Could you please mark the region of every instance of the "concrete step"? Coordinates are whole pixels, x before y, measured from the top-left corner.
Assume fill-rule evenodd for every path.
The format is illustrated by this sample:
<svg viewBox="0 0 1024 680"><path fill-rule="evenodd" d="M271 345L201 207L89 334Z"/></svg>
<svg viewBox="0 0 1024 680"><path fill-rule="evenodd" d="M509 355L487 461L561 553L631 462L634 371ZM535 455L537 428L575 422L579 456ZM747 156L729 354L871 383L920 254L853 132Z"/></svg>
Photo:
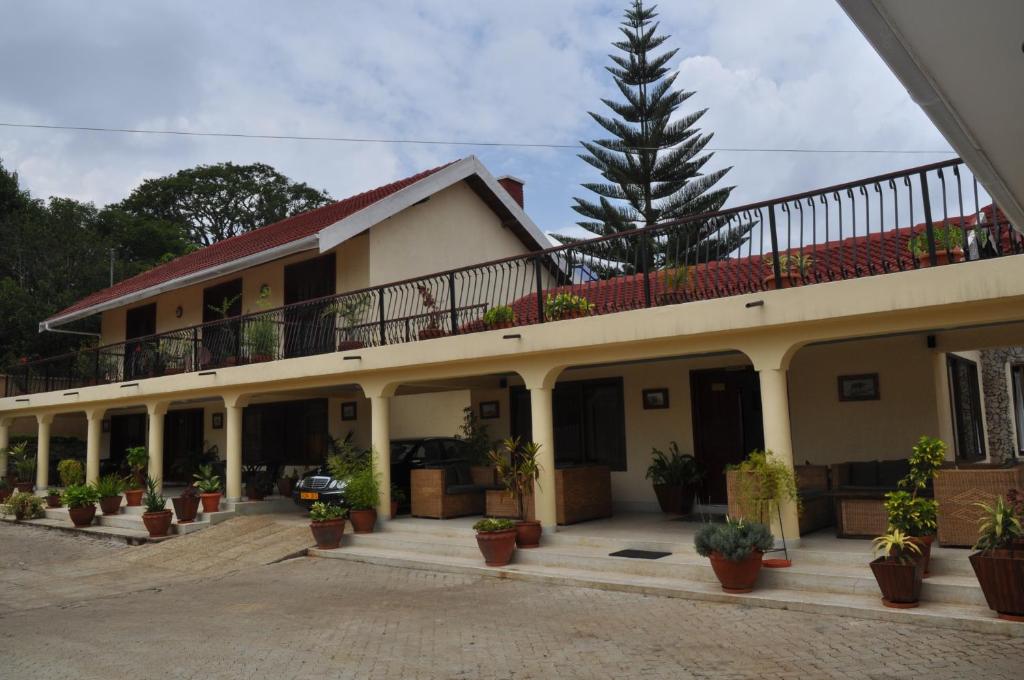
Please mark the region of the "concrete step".
<svg viewBox="0 0 1024 680"><path fill-rule="evenodd" d="M122 505L122 511L116 515L105 515L97 509L94 526L142 533L148 536L141 513L137 514L126 512L126 507ZM186 534L195 532L212 525L210 518L197 515L197 520L193 522L179 525L176 520L172 523L170 531L173 534ZM73 528L67 508L62 507L53 509L47 508L45 512L45 519L61 522ZM222 521L234 515L230 512L216 513L217 521Z"/></svg>
<svg viewBox="0 0 1024 680"><path fill-rule="evenodd" d="M39 528L102 539L124 542L130 545L138 545L161 542L172 538L173 534L166 537L151 538L147 531L95 525L89 527L77 528L72 525L69 520L46 518L32 520L22 520L17 523Z"/></svg>

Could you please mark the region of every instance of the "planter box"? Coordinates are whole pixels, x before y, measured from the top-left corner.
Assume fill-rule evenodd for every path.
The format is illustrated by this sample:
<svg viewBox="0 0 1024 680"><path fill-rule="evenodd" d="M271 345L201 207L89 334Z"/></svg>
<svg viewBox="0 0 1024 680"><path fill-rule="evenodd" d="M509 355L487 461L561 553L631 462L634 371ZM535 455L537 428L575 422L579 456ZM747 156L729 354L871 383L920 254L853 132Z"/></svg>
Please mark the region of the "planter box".
<svg viewBox="0 0 1024 680"><path fill-rule="evenodd" d="M993 504L997 497L1004 497L1010 488L1024 488L1024 466L1002 467L982 464L957 468L941 468L934 481L934 496L938 503L938 540L941 546L971 547L976 541L981 510L974 503Z"/></svg>
<svg viewBox="0 0 1024 680"><path fill-rule="evenodd" d="M606 466L592 465L556 469L556 520L558 525L566 525L588 520L608 517L612 516L610 481L610 469ZM487 516L518 519L514 497L508 492L500 490L489 490L486 499L486 512ZM533 495L529 495L525 500L527 520L536 520Z"/></svg>

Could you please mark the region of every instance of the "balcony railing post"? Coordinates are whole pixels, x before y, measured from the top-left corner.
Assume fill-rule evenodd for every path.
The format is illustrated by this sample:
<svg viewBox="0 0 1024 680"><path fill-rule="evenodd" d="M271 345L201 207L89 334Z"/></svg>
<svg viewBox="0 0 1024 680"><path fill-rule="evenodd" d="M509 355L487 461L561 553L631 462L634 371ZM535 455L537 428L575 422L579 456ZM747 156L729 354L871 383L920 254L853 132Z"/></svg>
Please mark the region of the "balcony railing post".
<svg viewBox="0 0 1024 680"><path fill-rule="evenodd" d="M936 260L936 247L934 235L934 227L930 202L930 196L928 188L927 172L922 170L920 173L920 177L922 196L922 201L925 219L926 236L928 244L928 251L933 264Z"/></svg>
<svg viewBox="0 0 1024 680"><path fill-rule="evenodd" d="M380 345L384 345L387 344L386 331L385 308L384 289L383 287L378 289L378 303L379 325Z"/></svg>
<svg viewBox="0 0 1024 680"><path fill-rule="evenodd" d="M51 366L50 362L46 361L44 369L44 384L46 389L43 391L51 391L51 374L50 370Z"/></svg>
<svg viewBox="0 0 1024 680"><path fill-rule="evenodd" d="M640 236L640 264L642 269L643 281L644 303L647 308L651 307L651 290L650 285L648 256L649 250L647 232L641 231Z"/></svg>
<svg viewBox="0 0 1024 680"><path fill-rule="evenodd" d="M456 295L456 286L455 273L451 271L448 276L448 284L450 303L451 325L451 334L454 335L458 334L458 313Z"/></svg>
<svg viewBox="0 0 1024 680"><path fill-rule="evenodd" d="M98 348L94 350L93 373L93 383L97 385L101 384L100 381L100 352Z"/></svg>
<svg viewBox="0 0 1024 680"><path fill-rule="evenodd" d="M772 262L776 289L782 288L781 265L778 247L778 240L776 223L775 208L774 204L768 206L768 211L772 253Z"/></svg>
<svg viewBox="0 0 1024 680"><path fill-rule="evenodd" d="M192 371L197 371L201 370L200 361L199 334L199 327L197 326L192 328Z"/></svg>
<svg viewBox="0 0 1024 680"><path fill-rule="evenodd" d="M542 323L545 321L543 291L543 274L542 269L541 256L537 256L534 261L535 277L537 304L537 313L538 323Z"/></svg>

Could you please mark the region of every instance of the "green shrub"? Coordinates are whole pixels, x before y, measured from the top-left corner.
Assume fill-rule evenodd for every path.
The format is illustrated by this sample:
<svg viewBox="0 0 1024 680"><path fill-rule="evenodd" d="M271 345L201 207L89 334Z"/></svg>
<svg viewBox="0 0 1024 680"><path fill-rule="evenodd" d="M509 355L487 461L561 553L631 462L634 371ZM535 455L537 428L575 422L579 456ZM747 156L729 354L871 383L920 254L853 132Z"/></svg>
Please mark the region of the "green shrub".
<svg viewBox="0 0 1024 680"><path fill-rule="evenodd" d="M84 482L84 469L82 465L78 460L70 459L64 459L59 462L57 466L57 471L61 481L62 485L66 487L72 485L80 484Z"/></svg>
<svg viewBox="0 0 1024 680"><path fill-rule="evenodd" d="M212 465L200 465L198 472L193 475L195 480L194 485L201 493L216 493L220 491L221 487L221 480L215 473Z"/></svg>
<svg viewBox="0 0 1024 680"><path fill-rule="evenodd" d="M15 455L13 465L19 481L26 482L34 481L36 469L36 458L26 453L22 455L12 454Z"/></svg>
<svg viewBox="0 0 1024 680"><path fill-rule="evenodd" d="M143 503L147 513L161 512L166 510L166 499L158 490L158 480L151 477L147 476L145 481L146 491L143 499Z"/></svg>
<svg viewBox="0 0 1024 680"><path fill-rule="evenodd" d="M0 516L5 517L12 514L17 520L34 519L43 517L45 513L43 499L31 493L19 493L12 494L5 504L0 505Z"/></svg>
<svg viewBox="0 0 1024 680"><path fill-rule="evenodd" d="M370 451L359 447L353 444L350 437L343 439L331 438L331 447L332 453L327 460L327 467L332 476L338 480L346 480L357 471L371 464Z"/></svg>
<svg viewBox="0 0 1024 680"><path fill-rule="evenodd" d="M897 529L907 535L915 537L932 535L937 527L937 516L938 502L930 498L918 497L918 492L927 488L928 482L934 478L945 459L946 444L941 440L923 435L913 449L913 453L909 460L910 472L899 483L900 490L885 494L885 506L888 516L888 528Z"/></svg>
<svg viewBox="0 0 1024 680"><path fill-rule="evenodd" d="M652 461L646 471L646 478L651 479L654 484L676 486L687 486L697 483L703 476L703 472L692 455L685 455L680 452L676 441L671 441L667 455L662 451L656 448L652 449Z"/></svg>
<svg viewBox="0 0 1024 680"><path fill-rule="evenodd" d="M707 523L697 531L694 540L695 549L701 556L709 557L713 551L720 554L727 560L738 561L747 558L754 550L767 551L773 547L774 539L768 527L760 523L729 519L725 524Z"/></svg>
<svg viewBox="0 0 1024 680"><path fill-rule="evenodd" d="M95 488L100 498L106 498L119 496L123 493L125 486L125 480L121 477L115 474L109 474L104 476L96 483Z"/></svg>
<svg viewBox="0 0 1024 680"><path fill-rule="evenodd" d="M322 502L316 502L311 506L309 514L311 521L318 522L339 519L343 518L347 516L347 510L343 507L334 505L330 505Z"/></svg>
<svg viewBox="0 0 1024 680"><path fill-rule="evenodd" d="M100 498L99 494L94 486L89 484L80 484L76 485L71 485L66 488L62 496L62 502L69 508L75 508L86 507L90 505L94 505Z"/></svg>
<svg viewBox="0 0 1024 680"><path fill-rule="evenodd" d="M549 320L556 320L590 314L594 308L593 304L585 297L567 293L547 296L544 305L545 318Z"/></svg>
<svg viewBox="0 0 1024 680"><path fill-rule="evenodd" d="M774 456L771 451L759 451L755 450L741 463L727 468L741 473L737 478L740 507L745 515L766 523L776 515L779 505L786 500L796 503L799 511L800 504L794 471L791 467Z"/></svg>
<svg viewBox="0 0 1024 680"><path fill-rule="evenodd" d="M380 484L377 476L370 461L366 461L363 465L356 468L347 476L345 490L345 498L349 507L354 510L369 510L376 507L380 498Z"/></svg>
<svg viewBox="0 0 1024 680"><path fill-rule="evenodd" d="M148 451L146 447L141 446L126 448L125 461L128 466L131 473L127 480L128 488L135 489L140 488L139 479L148 464Z"/></svg>
<svg viewBox="0 0 1024 680"><path fill-rule="evenodd" d="M512 307L505 305L500 305L491 308L486 311L483 317L484 324L490 327L502 324L515 324L515 315Z"/></svg>
<svg viewBox="0 0 1024 680"><path fill-rule="evenodd" d="M515 528L515 524L512 520L495 518L484 518L476 522L472 528L479 533L488 533L506 531L511 530Z"/></svg>
<svg viewBox="0 0 1024 680"><path fill-rule="evenodd" d="M948 251L963 246L963 233L960 227L952 223L946 223L942 225L933 225L933 232L936 251ZM927 254L929 250L928 245L927 232L923 231L908 239L908 250L913 254L918 256Z"/></svg>

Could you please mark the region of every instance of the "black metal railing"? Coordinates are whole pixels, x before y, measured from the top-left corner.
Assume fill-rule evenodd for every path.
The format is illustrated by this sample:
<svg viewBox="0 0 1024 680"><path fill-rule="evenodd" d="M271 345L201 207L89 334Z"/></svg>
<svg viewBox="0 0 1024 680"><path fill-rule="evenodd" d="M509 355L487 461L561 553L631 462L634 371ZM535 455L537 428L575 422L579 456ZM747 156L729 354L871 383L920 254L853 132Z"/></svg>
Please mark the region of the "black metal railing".
<svg viewBox="0 0 1024 680"><path fill-rule="evenodd" d="M7 370L5 396L15 396L341 351L650 307L957 263L1024 252L1024 240L989 201L965 165L955 159L795 195L493 261L227 319L42 360L23 362Z"/></svg>

